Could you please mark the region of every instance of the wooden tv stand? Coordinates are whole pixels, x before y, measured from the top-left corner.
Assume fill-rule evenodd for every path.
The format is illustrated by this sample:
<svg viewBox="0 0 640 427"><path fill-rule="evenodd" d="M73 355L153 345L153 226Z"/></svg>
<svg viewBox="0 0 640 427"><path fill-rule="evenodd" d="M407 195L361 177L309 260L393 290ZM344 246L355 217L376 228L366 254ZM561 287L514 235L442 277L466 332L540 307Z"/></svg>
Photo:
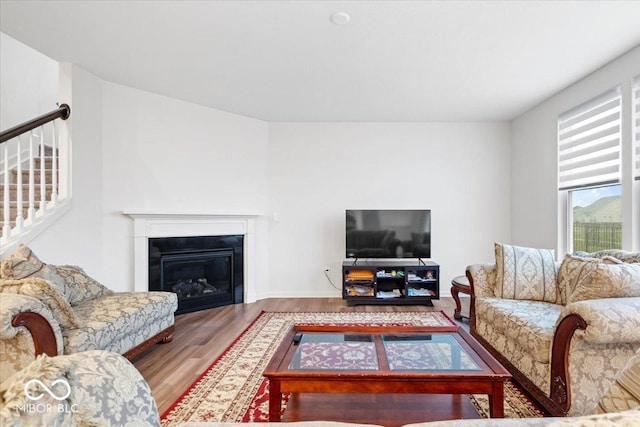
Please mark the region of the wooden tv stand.
<svg viewBox="0 0 640 427"><path fill-rule="evenodd" d="M439 299L439 264L431 261L405 260L354 260L343 260L342 269L342 291L343 298L351 306L359 304L376 304L433 305L432 300Z"/></svg>

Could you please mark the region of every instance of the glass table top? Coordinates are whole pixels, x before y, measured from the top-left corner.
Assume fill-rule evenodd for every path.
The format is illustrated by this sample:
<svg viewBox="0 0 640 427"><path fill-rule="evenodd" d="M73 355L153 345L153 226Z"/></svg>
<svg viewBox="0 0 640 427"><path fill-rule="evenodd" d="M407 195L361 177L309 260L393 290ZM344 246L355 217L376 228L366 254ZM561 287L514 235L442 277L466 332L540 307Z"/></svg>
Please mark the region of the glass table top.
<svg viewBox="0 0 640 427"><path fill-rule="evenodd" d="M377 335L367 334L322 333L307 332L302 334L299 341L294 343L296 349L289 365L289 370L338 371L346 370L355 371L375 371L380 369L379 353L385 362L391 371L480 371L481 369L451 333L415 334L400 335L388 334ZM383 351L378 353L377 344Z"/></svg>

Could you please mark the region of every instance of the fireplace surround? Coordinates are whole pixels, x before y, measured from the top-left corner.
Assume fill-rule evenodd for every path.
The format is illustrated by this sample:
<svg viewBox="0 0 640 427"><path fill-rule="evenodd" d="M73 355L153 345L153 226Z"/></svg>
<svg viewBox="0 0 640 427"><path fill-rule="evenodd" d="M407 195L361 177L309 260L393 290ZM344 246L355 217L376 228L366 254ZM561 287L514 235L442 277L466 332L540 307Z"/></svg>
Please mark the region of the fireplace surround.
<svg viewBox="0 0 640 427"><path fill-rule="evenodd" d="M243 266L242 270L243 284L243 302L248 303L256 301L256 275L257 261L256 224L259 214L205 214L142 212L127 211L123 213L133 219L134 269L134 291L141 292L149 290L149 255L148 251L149 239L170 237L227 236L243 235Z"/></svg>

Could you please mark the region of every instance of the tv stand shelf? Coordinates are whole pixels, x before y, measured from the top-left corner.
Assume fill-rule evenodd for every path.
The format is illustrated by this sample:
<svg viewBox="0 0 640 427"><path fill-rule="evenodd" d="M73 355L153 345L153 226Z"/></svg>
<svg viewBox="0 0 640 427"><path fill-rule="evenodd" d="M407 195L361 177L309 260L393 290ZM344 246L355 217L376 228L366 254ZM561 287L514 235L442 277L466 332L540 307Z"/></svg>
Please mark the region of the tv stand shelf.
<svg viewBox="0 0 640 427"><path fill-rule="evenodd" d="M406 259L408 260L349 260L343 261L342 269L343 287L343 298L351 306L359 304L407 304L415 305L420 304L432 306L432 299L439 299L439 265L431 261L422 262Z"/></svg>

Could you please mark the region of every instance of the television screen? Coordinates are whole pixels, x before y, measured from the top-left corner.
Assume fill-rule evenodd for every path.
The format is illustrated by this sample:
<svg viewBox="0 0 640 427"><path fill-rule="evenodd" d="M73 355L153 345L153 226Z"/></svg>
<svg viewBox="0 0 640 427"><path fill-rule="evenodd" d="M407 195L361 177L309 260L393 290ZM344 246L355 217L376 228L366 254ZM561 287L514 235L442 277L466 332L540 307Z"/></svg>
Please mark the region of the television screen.
<svg viewBox="0 0 640 427"><path fill-rule="evenodd" d="M430 248L431 218L431 210L346 210L346 258L431 258Z"/></svg>

